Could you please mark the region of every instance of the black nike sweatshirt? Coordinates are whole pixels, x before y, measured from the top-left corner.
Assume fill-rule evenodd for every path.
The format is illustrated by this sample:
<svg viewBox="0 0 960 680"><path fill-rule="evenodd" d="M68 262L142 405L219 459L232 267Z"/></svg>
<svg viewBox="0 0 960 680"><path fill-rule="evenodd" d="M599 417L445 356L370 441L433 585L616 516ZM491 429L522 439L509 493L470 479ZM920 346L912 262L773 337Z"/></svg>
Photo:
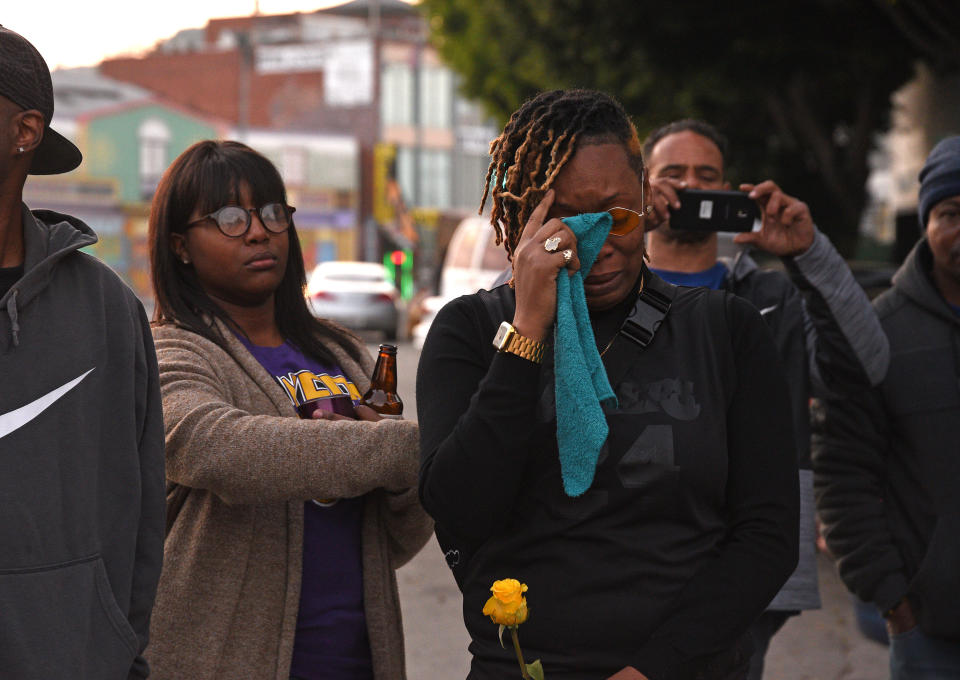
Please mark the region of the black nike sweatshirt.
<svg viewBox="0 0 960 680"><path fill-rule="evenodd" d="M44 211L31 212L22 207L25 248L24 272L0 297L0 677L24 680L59 678L145 678L148 672L142 653L147 644L149 617L161 568L165 522L163 430L157 368L152 339L143 308L130 289L109 268L79 249L97 241L91 229L75 218Z"/></svg>

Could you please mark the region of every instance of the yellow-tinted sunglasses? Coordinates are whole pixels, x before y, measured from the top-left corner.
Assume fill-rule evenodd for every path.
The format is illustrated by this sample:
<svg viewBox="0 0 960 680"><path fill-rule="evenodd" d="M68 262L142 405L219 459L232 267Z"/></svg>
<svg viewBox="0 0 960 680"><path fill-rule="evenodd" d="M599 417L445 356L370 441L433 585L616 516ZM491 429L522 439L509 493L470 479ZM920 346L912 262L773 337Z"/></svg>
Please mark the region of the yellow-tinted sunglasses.
<svg viewBox="0 0 960 680"><path fill-rule="evenodd" d="M616 207L610 208L607 212L611 215L613 222L609 234L613 236L624 236L630 233L640 224L642 218L650 214L651 209L650 206L646 206L643 187L641 185L641 205L644 205L644 212L640 213L631 209L620 207Z"/></svg>
<svg viewBox="0 0 960 680"><path fill-rule="evenodd" d="M623 236L628 234L634 230L640 223L644 215L631 209L620 207L613 207L606 211L611 215L613 222L608 235L615 236Z"/></svg>

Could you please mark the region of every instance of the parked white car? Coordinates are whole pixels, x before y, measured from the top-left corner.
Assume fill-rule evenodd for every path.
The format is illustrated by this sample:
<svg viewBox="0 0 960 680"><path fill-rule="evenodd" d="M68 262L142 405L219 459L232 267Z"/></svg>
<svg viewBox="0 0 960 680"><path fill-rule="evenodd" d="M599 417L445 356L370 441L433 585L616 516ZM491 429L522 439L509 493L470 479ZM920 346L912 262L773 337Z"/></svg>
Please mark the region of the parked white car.
<svg viewBox="0 0 960 680"><path fill-rule="evenodd" d="M442 267L439 294L425 299L422 304L422 319L412 330L413 342L418 348L422 348L424 339L437 312L449 301L461 295L474 293L481 289L489 289L500 275L509 267L506 252L502 244L496 246L494 230L487 217L466 217L457 227L449 243Z"/></svg>
<svg viewBox="0 0 960 680"><path fill-rule="evenodd" d="M374 330L383 332L387 340L394 341L397 337L398 311L397 302L398 294L386 268L378 263L351 261L329 261L318 264L309 275L306 294L310 308L315 316L335 321L353 330Z"/></svg>

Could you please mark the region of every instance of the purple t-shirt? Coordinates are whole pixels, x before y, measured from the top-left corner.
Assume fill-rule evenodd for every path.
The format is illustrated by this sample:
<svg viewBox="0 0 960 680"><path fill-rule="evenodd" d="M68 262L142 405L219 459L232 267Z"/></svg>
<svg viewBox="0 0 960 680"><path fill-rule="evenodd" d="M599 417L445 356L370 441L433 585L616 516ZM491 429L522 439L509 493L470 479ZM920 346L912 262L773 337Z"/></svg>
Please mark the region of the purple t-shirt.
<svg viewBox="0 0 960 680"><path fill-rule="evenodd" d="M361 542L362 498L305 502L302 580L297 624L290 675L305 680L372 680L373 676L369 641L363 605ZM254 346L243 336L237 336L257 360L282 386L296 407L316 401L320 409L328 410L331 397L349 394L355 403L362 396L337 366L325 366L305 355L288 341L278 347Z"/></svg>

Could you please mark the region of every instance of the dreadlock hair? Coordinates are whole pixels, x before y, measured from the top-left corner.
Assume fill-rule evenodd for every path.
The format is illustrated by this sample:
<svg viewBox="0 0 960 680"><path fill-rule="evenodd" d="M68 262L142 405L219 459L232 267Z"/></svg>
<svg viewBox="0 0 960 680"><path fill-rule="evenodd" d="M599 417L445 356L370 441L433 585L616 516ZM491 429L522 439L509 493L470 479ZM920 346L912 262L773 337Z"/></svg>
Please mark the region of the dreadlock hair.
<svg viewBox="0 0 960 680"><path fill-rule="evenodd" d="M241 188L246 187L255 206L261 206L275 201L287 205L286 191L279 173L270 160L240 142L206 140L194 144L180 155L164 173L153 198L149 220L149 243L152 285L156 303L153 320L155 326L174 324L194 332L225 348L226 344L214 324L216 317L232 327L237 327L229 315L204 291L193 267L180 261L171 245L171 234L185 232L191 215L209 213L225 205L239 203ZM309 310L304 294L306 275L302 252L295 227L292 220L288 230L288 257L285 272L275 292L274 315L281 334L306 354L322 362L333 364L336 360L321 340L326 338L341 345L353 358L360 359L353 335L336 324L315 318Z"/></svg>
<svg viewBox="0 0 960 680"><path fill-rule="evenodd" d="M533 210L553 183L559 173L580 146L607 143L621 144L626 152L631 166L643 182L644 166L640 143L636 129L619 102L607 94L592 90L575 89L544 92L529 100L513 113L500 136L492 141L490 147L491 159L479 210L481 214L489 195L492 203L491 223L495 231L497 244L503 243L511 261L523 229Z"/></svg>
<svg viewBox="0 0 960 680"><path fill-rule="evenodd" d="M667 136L687 131L695 133L713 142L717 147L725 164L728 151L728 142L726 138L716 127L702 120L688 118L671 122L656 129L649 134L643 144L643 153L645 157L650 157L653 149L657 143Z"/></svg>

